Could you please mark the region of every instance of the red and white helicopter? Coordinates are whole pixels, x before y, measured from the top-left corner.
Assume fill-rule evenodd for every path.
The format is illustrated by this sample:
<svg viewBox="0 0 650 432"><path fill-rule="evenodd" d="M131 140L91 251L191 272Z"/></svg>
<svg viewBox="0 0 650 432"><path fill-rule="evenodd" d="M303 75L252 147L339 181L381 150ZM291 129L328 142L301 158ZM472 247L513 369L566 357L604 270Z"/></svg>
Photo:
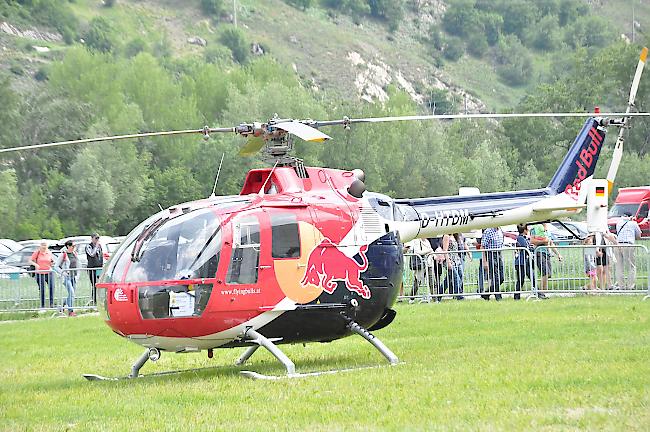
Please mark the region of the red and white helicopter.
<svg viewBox="0 0 650 432"><path fill-rule="evenodd" d="M507 224L552 220L576 213L585 206L585 184L591 181L608 126L625 126L631 117L650 115L646 113L630 113L648 52L644 48L637 68L626 113L490 114L390 117L326 121L273 119L265 123L242 124L234 127L124 135L4 149L0 152L91 142L175 134L233 132L249 138L241 153L252 154L264 147L275 166L248 172L239 196L215 196L170 207L151 216L131 231L106 266L98 287L99 308L105 321L117 334L147 348L133 366L129 378L137 377L146 360L157 360L163 351L182 353L206 351L211 358L215 348L248 347L236 363L243 364L262 345L285 366L288 376L299 376L292 361L279 349L278 344L333 341L357 333L380 351L391 364L398 364L398 358L371 332L388 326L396 316L393 306L402 280L403 243L415 238L425 238ZM330 138L318 129L336 125L441 119L584 116L588 118L547 187L541 189L470 195L396 200L381 194L365 191L363 172L304 166L300 160L287 156L291 148L290 134L308 141L323 141ZM623 137L621 129L608 179L613 183L622 152ZM90 380L106 378L96 375L83 375ZM244 372L253 377L265 377L253 372Z"/></svg>

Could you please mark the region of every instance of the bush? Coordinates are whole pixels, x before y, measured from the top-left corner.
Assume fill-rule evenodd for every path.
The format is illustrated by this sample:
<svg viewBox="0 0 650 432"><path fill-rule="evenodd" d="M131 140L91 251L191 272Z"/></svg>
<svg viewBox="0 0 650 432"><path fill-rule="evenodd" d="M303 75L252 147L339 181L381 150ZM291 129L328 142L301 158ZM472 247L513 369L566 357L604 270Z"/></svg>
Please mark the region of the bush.
<svg viewBox="0 0 650 432"><path fill-rule="evenodd" d="M128 42L124 48L124 55L129 58L134 57L141 52L145 51L147 47L146 42L142 38L138 37Z"/></svg>
<svg viewBox="0 0 650 432"><path fill-rule="evenodd" d="M489 48L486 36L483 34L478 32L471 35L468 40L467 47L467 51L472 55L477 58L481 58Z"/></svg>
<svg viewBox="0 0 650 432"><path fill-rule="evenodd" d="M454 37L450 37L447 41L444 49L443 54L446 59L451 61L455 61L459 60L462 56L464 52L464 45L461 39Z"/></svg>
<svg viewBox="0 0 650 432"><path fill-rule="evenodd" d="M233 58L232 53L230 49L221 45L211 44L205 49L204 54L204 58L207 63L216 64L232 62Z"/></svg>
<svg viewBox="0 0 650 432"><path fill-rule="evenodd" d="M242 64L246 63L250 54L249 49L249 45L242 30L231 26L223 31L220 37L220 41L231 50L233 58L239 63Z"/></svg>
<svg viewBox="0 0 650 432"><path fill-rule="evenodd" d="M305 10L311 7L312 3L312 0L285 0L286 3L292 6L300 9L304 11Z"/></svg>
<svg viewBox="0 0 650 432"><path fill-rule="evenodd" d="M34 79L35 79L40 82L47 81L49 78L49 67L45 66L41 66L38 70L34 75Z"/></svg>
<svg viewBox="0 0 650 432"><path fill-rule="evenodd" d="M91 49L101 52L110 52L115 48L114 34L114 30L108 21L101 17L96 17L91 20L88 31L84 35L86 45Z"/></svg>
<svg viewBox="0 0 650 432"><path fill-rule="evenodd" d="M496 52L495 59L497 63L497 73L511 85L515 86L522 85L528 82L532 76L533 70L531 56L515 35L509 35L502 38L499 43Z"/></svg>
<svg viewBox="0 0 650 432"><path fill-rule="evenodd" d="M12 64L9 69L11 73L20 76L24 75L24 71L23 67L19 64L15 63L16 64Z"/></svg>
<svg viewBox="0 0 650 432"><path fill-rule="evenodd" d="M201 8L205 13L216 17L220 16L224 9L223 6L223 0L201 0Z"/></svg>

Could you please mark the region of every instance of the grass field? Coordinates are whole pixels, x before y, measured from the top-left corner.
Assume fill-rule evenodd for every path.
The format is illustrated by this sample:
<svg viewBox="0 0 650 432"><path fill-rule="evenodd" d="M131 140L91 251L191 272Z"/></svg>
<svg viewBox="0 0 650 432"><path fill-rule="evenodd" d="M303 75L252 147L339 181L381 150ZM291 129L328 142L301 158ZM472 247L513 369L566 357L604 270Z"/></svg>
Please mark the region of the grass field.
<svg viewBox="0 0 650 432"><path fill-rule="evenodd" d="M0 430L288 430L526 430L648 430L650 426L650 304L638 298L581 297L550 300L536 303L468 301L421 305L398 305L397 322L376 334L400 357L404 364L310 378L269 382L242 378L232 363L242 350L219 350L211 361L204 354L182 355L164 354L160 361L143 367L143 374L167 370L214 366L207 370L118 382L86 382L80 375L85 372L113 375L125 374L142 349L112 334L97 316L0 323ZM384 365L382 357L357 336L328 344L284 347L301 372L356 366ZM259 352L248 367L262 373L282 374L280 366L266 353Z"/></svg>

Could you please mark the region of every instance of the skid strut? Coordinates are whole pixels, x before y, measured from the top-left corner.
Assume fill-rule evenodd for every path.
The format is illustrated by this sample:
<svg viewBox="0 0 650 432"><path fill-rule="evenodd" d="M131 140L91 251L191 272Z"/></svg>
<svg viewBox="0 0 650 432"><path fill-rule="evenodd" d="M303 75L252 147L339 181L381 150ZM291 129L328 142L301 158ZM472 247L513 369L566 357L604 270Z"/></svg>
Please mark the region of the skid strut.
<svg viewBox="0 0 650 432"><path fill-rule="evenodd" d="M237 365L241 365L250 358L257 349L261 346L265 348L283 364L287 371L287 375L290 376L295 375L295 365L272 341L253 329L251 328L245 331L243 335L244 338L253 343L258 344L248 348L236 362Z"/></svg>
<svg viewBox="0 0 650 432"><path fill-rule="evenodd" d="M369 342L389 361L391 365L396 365L399 361L396 355L387 347L375 336L367 330L355 322L354 321L350 321L347 326L353 332L361 336Z"/></svg>

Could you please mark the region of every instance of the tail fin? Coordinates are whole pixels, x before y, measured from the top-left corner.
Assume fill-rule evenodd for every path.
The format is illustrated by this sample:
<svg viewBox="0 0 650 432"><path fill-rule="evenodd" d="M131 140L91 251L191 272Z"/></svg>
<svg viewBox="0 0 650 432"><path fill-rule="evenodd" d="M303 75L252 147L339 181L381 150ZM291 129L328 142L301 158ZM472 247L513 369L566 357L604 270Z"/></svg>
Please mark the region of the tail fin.
<svg viewBox="0 0 650 432"><path fill-rule="evenodd" d="M565 192L571 195L576 195L579 191L582 181L592 176L595 170L596 165L605 137L606 132L604 128L599 126L599 120L595 118L589 118L574 141L559 168L548 185L548 187L553 193L558 194Z"/></svg>

